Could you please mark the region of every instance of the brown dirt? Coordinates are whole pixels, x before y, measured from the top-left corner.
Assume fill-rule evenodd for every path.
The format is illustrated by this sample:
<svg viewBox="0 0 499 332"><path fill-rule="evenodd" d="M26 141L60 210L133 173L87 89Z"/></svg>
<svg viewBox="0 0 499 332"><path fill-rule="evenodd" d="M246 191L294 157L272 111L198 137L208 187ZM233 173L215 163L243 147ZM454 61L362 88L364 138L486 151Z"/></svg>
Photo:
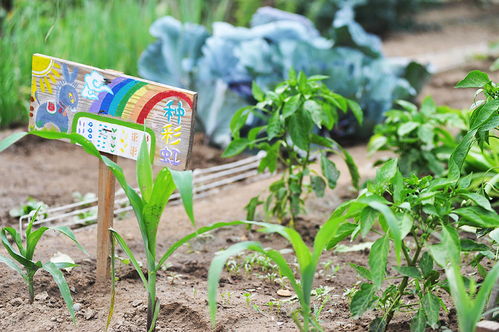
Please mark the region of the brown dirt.
<svg viewBox="0 0 499 332"><path fill-rule="evenodd" d="M109 288L94 283L96 226L76 230L76 236L89 252L89 257L83 254L64 238L49 233L40 242L36 259L46 260L57 251L70 255L80 266L65 274L73 293L73 299L83 307L77 314L78 324L73 325L55 284L46 273L38 271L36 285L37 301L28 305L26 288L20 277L0 263L0 327L6 331L104 331L109 301ZM71 203L71 192L95 192L97 185L97 160L70 144L28 137L0 155L0 171L3 175L0 189L0 224L11 223L6 217L9 209L20 204L29 196L42 200L52 206ZM168 269L159 273L158 296L162 305L158 322L158 331L208 331L210 327L206 298L206 282L209 265L215 253L237 242L250 239L261 241L264 246L279 249L290 248L280 237L248 232L242 227L217 231L180 248L169 260ZM289 316L298 304L276 295L280 286L263 271L254 270L250 272L224 272L220 288L217 331L292 331L296 328ZM331 300L327 303L320 318L326 331L366 331L369 321L375 317L376 311L356 320L351 318L348 309L349 297L344 293L359 280L349 263L366 265L368 249L361 251L338 253L325 252L313 287L330 287ZM229 221L244 218L244 206L251 197L260 193L275 177L257 182L233 185L212 196L197 200L194 207L198 227L218 221ZM118 270L117 302L111 326L112 331L145 331L146 309L146 294L132 267L119 263ZM459 69L436 75L424 90L422 95L433 94L437 102L460 108L468 108L474 91L453 90L452 86L472 68L486 69L487 63L470 63ZM339 187L321 199L310 199L307 204L308 214L299 229L309 243L321 223L344 198L350 195L348 175L340 178ZM164 252L172 242L193 230L180 206L168 207L159 228L158 235L159 254ZM124 237L140 260L144 261L139 232L134 217L116 222L115 227ZM221 163L220 151L199 144L203 137L197 137L193 152L192 167L205 167ZM374 168L363 146L350 148L364 178L373 176ZM408 331L410 315L398 312L395 316L389 331ZM403 48L402 55L415 54L421 45L413 42L405 44L404 37L398 37ZM456 330L455 313L452 309L449 314L441 314L442 324ZM119 160L129 178L134 178L134 162L127 160ZM333 156L343 174L347 173L341 161ZM323 265L330 262L339 270L326 270ZM0 133L0 139L13 132L5 131ZM271 301L281 304L272 308L267 304ZM250 305L246 301L245 293L251 294ZM442 36L435 34L435 45ZM365 241L375 240L369 236ZM0 254L6 254L2 247ZM285 258L292 260L288 253Z"/></svg>

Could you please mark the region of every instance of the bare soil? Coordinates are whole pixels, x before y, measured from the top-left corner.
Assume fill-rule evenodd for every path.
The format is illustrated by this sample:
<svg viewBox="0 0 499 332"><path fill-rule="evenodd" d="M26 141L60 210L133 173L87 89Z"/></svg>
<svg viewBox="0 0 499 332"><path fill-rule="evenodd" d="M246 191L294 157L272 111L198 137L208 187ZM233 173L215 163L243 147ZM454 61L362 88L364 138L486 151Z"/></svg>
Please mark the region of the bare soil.
<svg viewBox="0 0 499 332"><path fill-rule="evenodd" d="M69 241L49 232L40 242L36 258L45 261L58 251L71 256L80 266L65 275L72 290L73 300L82 306L77 313L77 325L73 325L55 284L45 272L38 272L36 282L36 301L30 305L27 300L27 290L21 278L4 265L0 263L0 328L6 331L104 331L110 298L109 286L95 284L96 226L76 230L76 236L89 252L89 257L82 253ZM71 192L95 192L97 187L97 160L71 144L28 137L0 155L0 172L3 176L0 187L0 224L9 224L15 221L8 217L8 210L20 204L29 196L42 200L52 206L71 203ZM210 331L206 292L207 270L216 252L242 240L256 240L274 249L291 249L282 238L248 231L243 227L220 230L193 241L179 249L170 259L165 270L159 273L158 294L161 304L157 331ZM292 298L277 296L277 290L283 288L271 273L256 266L250 271L224 272L220 285L217 331L292 331L296 329L289 314L298 306ZM372 312L360 319L351 319L348 308L349 298L347 294L359 279L349 263L366 265L369 249L343 253L324 253L314 287L328 287L330 299L326 304L320 318L326 331L367 331L368 324L378 312ZM275 177L256 182L232 185L215 195L196 200L195 207L197 227L220 221L238 220L245 217L244 207L250 197L262 192ZM111 324L111 331L145 331L146 311L146 294L138 277L131 266L119 263L116 309ZM437 102L459 108L468 108L473 97L473 91L457 90L452 87L471 69L487 69L490 62L471 62L463 67L433 76L420 97L432 94ZM333 157L342 172L338 188L320 199L310 198L307 203L308 214L299 224L298 229L309 244L322 222L340 202L351 194L347 172L341 160ZM162 253L175 241L194 230L180 206L167 207L158 232L158 253ZM415 34L398 34L386 43L395 50L397 42L401 46L400 55L415 54L428 43L446 43L447 34L434 33L434 37L425 37L425 44L416 41ZM144 259L138 227L134 217L115 222L115 227L123 236L140 260ZM191 167L200 168L226 162L220 158L220 151L201 144L202 137L197 137ZM365 146L349 148L364 179L374 175L373 159L367 158ZM394 317L388 331L409 331L410 314L399 312ZM452 308L449 313L441 313L441 325L457 330L455 312ZM473 20L452 21L447 25L472 23L473 27L479 26L483 33L477 33L473 38L492 34L486 24L480 25ZM120 159L128 178L134 178L134 162ZM480 15L486 13L470 7L458 10L459 15ZM447 9L432 15L435 19L455 15L456 9ZM0 132L0 139L10 134L13 130ZM467 42L464 35L455 41ZM319 305L321 300L314 297L314 303ZM373 236L361 241L374 241ZM241 263L246 255L235 260ZM292 261L292 255L286 254L286 258ZM244 294L250 294L249 302ZM2 247L0 254L6 254Z"/></svg>

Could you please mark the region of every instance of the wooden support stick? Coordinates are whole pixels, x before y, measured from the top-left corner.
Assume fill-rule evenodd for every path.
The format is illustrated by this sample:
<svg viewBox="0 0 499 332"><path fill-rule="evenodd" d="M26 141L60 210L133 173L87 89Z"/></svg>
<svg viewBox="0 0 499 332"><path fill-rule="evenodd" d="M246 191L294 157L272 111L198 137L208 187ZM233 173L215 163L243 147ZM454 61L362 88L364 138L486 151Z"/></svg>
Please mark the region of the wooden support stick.
<svg viewBox="0 0 499 332"><path fill-rule="evenodd" d="M108 229L113 226L115 189L115 178L111 170L99 159L98 199L98 214L97 237L97 252L96 281L99 283L105 282L109 280L109 267L110 245L110 234ZM117 160L117 156L106 153L101 154L116 162Z"/></svg>

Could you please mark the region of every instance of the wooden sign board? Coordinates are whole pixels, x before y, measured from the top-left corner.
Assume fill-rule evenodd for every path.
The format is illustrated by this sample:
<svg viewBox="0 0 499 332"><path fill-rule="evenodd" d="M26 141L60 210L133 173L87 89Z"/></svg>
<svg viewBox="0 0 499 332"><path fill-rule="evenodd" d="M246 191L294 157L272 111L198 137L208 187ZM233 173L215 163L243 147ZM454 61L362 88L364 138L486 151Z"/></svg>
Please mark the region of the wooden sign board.
<svg viewBox="0 0 499 332"><path fill-rule="evenodd" d="M116 71L100 69L40 54L34 54L32 60L32 82L29 129L79 133L92 142L99 151L136 160L143 137L154 154L154 164L178 170L187 169L192 143L197 93L156 83L122 74Z"/></svg>

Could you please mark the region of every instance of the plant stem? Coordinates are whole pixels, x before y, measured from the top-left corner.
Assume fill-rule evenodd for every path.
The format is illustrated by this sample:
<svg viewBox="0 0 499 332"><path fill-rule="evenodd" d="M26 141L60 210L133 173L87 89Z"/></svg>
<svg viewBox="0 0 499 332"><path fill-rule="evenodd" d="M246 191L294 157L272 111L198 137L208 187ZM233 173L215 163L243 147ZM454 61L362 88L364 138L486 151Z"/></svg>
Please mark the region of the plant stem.
<svg viewBox="0 0 499 332"><path fill-rule="evenodd" d="M385 331L394 315L395 309L398 305L404 293L405 289L408 285L409 277L405 276L399 286L397 292L395 299L387 312L386 320ZM402 248L406 258L408 266L415 266L419 257L422 248L417 239L415 235L414 237L417 248L415 253L412 259L411 259L406 251L407 249L404 243L402 243Z"/></svg>
<svg viewBox="0 0 499 332"><path fill-rule="evenodd" d="M155 271L150 270L148 274L148 297L147 320L147 331L149 331L154 324L154 328L151 330L154 332L156 323L157 322L153 321L155 308L156 306L156 278L157 276Z"/></svg>
<svg viewBox="0 0 499 332"><path fill-rule="evenodd" d="M27 279L29 296L29 302L31 305L34 301L34 286L33 275L32 273L28 273Z"/></svg>

